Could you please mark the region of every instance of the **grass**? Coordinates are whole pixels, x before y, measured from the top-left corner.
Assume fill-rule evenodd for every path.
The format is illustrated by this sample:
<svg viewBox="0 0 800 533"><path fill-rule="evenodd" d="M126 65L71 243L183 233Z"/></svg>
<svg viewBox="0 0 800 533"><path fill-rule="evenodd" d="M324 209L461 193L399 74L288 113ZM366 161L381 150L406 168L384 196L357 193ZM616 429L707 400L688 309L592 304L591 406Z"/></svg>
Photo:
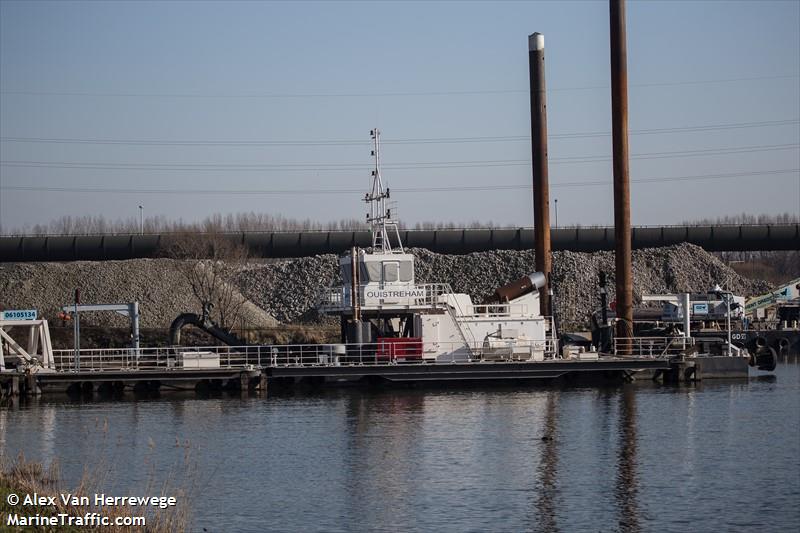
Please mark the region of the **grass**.
<svg viewBox="0 0 800 533"><path fill-rule="evenodd" d="M47 467L43 463L27 461L21 453L16 459L11 460L6 456L0 456L0 532L84 532L89 531L163 533L185 531L190 527L186 491L170 489L170 478L158 489L152 481L155 477L151 470L150 482L145 490L135 495L146 496L175 496L178 502L176 507L163 508L122 506L99 508L93 505L94 494L105 492L102 488L113 472L101 459L96 467L85 469L82 478L75 487L65 487L62 482L59 467L56 460ZM16 513L21 516L56 516L61 513L77 517L95 512L108 517L113 521L115 517L146 516L146 526L99 526L95 527L79 526L8 526L8 514ZM29 494L55 497L55 505L11 506L6 499L12 493L22 498ZM77 496L88 496L91 504L87 506L75 506L62 504L59 497L62 493Z"/></svg>
<svg viewBox="0 0 800 533"><path fill-rule="evenodd" d="M40 463L27 462L22 454L13 462L9 464L4 457L0 458L0 520L0 532L12 531L39 532L60 531L68 533L91 530L87 528L82 528L75 526L67 526L55 528L48 526L7 526L7 518L9 514L16 513L20 515L32 516L38 514L44 516L53 516L59 513L66 513L74 515L82 515L84 511L60 505L12 506L7 501L7 497L11 494L22 496L36 492L42 495L54 496L58 494L57 486L58 466L54 463L47 469Z"/></svg>
<svg viewBox="0 0 800 533"><path fill-rule="evenodd" d="M0 518L2 518L2 523L0 523L0 532L45 532L56 531L70 533L78 533L92 530L88 528L81 528L77 526L66 526L54 528L47 526L8 526L6 517L11 513L16 512L22 514L18 508L10 506L6 502L7 496L12 493L18 493L19 489L6 486L0 482L0 497L2 501L0 504ZM43 506L36 506L32 507L26 507L24 513L27 515L54 515L58 512L52 508Z"/></svg>

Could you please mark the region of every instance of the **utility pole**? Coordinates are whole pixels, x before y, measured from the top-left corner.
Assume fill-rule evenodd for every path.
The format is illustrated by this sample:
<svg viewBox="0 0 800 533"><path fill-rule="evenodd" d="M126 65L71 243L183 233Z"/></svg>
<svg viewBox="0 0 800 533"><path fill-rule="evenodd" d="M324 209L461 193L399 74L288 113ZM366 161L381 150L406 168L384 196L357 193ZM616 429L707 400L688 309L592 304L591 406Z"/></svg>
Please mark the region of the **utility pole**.
<svg viewBox="0 0 800 533"><path fill-rule="evenodd" d="M140 234L142 235L144 234L143 215L143 206L139 204L138 209L139 207L140 217Z"/></svg>
<svg viewBox="0 0 800 533"><path fill-rule="evenodd" d="M625 0L610 0L610 51L611 73L612 119L614 206L617 320L616 336L620 338L633 336L631 242L630 191L628 145L628 127L627 64L625 6Z"/></svg>
<svg viewBox="0 0 800 533"><path fill-rule="evenodd" d="M551 266L548 166L547 143L546 96L544 56L544 35L534 32L529 38L529 59L532 159L534 222L535 256L536 270L543 273L547 282L539 291L541 315L552 316L551 304L549 290Z"/></svg>

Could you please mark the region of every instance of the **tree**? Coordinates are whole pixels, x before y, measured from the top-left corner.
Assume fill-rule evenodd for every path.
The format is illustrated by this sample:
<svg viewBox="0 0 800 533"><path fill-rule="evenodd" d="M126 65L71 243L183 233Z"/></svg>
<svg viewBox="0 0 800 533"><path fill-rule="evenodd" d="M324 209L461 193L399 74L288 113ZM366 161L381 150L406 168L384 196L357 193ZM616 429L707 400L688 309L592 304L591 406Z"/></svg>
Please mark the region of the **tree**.
<svg viewBox="0 0 800 533"><path fill-rule="evenodd" d="M222 328L230 330L240 316L245 300L232 283L233 276L248 262L249 256L248 250L245 246L235 243L229 236L216 232L202 234L190 233L177 234L170 237L166 247L166 255L176 260L179 269L186 279L204 315L213 320Z"/></svg>

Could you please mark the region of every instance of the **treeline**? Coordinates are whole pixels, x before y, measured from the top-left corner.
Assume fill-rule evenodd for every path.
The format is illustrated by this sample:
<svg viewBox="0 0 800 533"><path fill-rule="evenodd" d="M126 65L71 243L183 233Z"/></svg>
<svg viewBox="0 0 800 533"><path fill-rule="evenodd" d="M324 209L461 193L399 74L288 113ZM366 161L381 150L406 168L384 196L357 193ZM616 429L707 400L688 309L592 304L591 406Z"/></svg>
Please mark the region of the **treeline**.
<svg viewBox="0 0 800 533"><path fill-rule="evenodd" d="M146 234L183 233L223 233L246 232L295 231L346 231L365 230L369 227L364 219L345 219L323 223L309 219L298 219L264 213L249 212L223 215L213 214L198 222L168 219L163 215L146 217L142 220L133 217L111 220L101 216L63 216L44 224L15 228L9 235L43 236L136 234L142 232ZM473 221L469 223L437 222L427 222L417 223L412 226L400 221L397 225L402 229L418 229L425 230L436 229L479 228L486 229L512 226L500 226L490 222Z"/></svg>
<svg viewBox="0 0 800 533"><path fill-rule="evenodd" d="M147 217L142 221L134 217L110 220L102 216L62 216L47 223L13 229L9 235L43 236L117 234L144 233L148 234L175 233L216 233L290 231L351 231L369 229L364 219L348 219L326 222L292 218L264 213L249 212L223 215L213 214L198 222L188 222L181 219L168 219L163 215ZM800 215L787 213L775 215L752 215L742 214L688 221L684 221L682 225L745 224L775 224L800 223ZM469 222L440 222L430 221L407 224L401 221L397 225L402 229L432 230L439 229L491 229L512 228L517 226L495 224L491 221L474 220ZM593 227L578 224L564 227Z"/></svg>
<svg viewBox="0 0 800 533"><path fill-rule="evenodd" d="M682 225L734 225L757 224L783 224L800 223L800 214L787 213L772 215L760 214L762 215L755 215L744 213L713 218L706 218L690 221L684 221Z"/></svg>
<svg viewBox="0 0 800 533"><path fill-rule="evenodd" d="M103 216L62 216L47 223L14 229L12 234L35 236L56 235L137 234L141 232L148 234L177 233L219 233L242 232L273 231L353 230L366 228L366 224L361 220L349 219L324 223L320 223L309 219L298 219L264 213L249 212L223 215L215 214L208 216L200 221L188 222L181 219L169 219L163 215L147 217L141 220L134 217L110 220Z"/></svg>

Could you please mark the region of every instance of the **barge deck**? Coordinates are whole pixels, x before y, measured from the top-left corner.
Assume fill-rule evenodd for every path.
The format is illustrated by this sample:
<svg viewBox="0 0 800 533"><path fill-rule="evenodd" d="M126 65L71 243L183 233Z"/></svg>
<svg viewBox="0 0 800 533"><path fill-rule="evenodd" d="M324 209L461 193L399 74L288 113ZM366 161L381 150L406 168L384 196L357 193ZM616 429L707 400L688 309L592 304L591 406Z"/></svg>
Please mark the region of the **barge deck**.
<svg viewBox="0 0 800 533"><path fill-rule="evenodd" d="M571 358L554 358L542 360L480 359L445 362L433 362L421 360L402 360L362 346L360 352L354 354L352 347L340 345L289 345L285 346L259 346L183 348L143 348L137 353L129 349L81 350L76 366L75 350L54 350L50 367L8 368L0 373L0 388L6 396L61 392L123 391L152 392L174 390L267 390L270 385L291 386L303 383L317 385L417 383L433 386L450 383L512 382L563 379L578 379L588 381L659 379L666 381L694 381L713 378L740 378L748 376L748 360L743 357L709 357L643 356L586 358L584 354Z"/></svg>

